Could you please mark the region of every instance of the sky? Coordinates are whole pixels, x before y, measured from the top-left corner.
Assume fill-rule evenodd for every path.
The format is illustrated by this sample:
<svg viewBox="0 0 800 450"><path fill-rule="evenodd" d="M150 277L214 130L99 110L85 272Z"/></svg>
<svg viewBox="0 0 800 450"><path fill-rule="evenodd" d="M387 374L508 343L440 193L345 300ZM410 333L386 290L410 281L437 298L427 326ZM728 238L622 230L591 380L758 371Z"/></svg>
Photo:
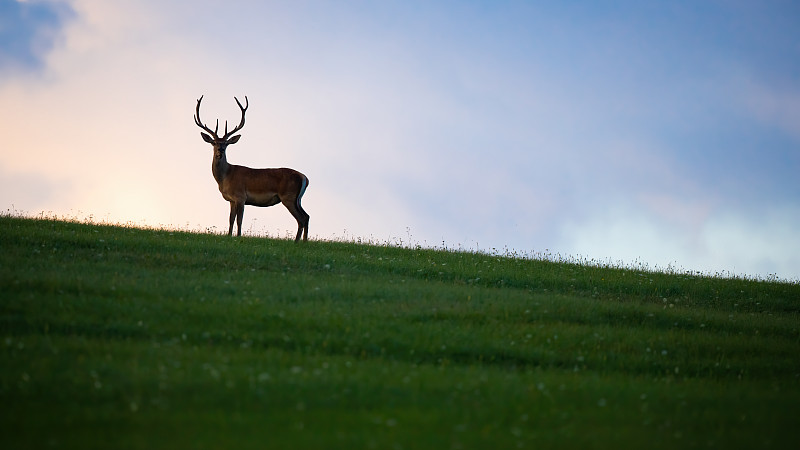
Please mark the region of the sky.
<svg viewBox="0 0 800 450"><path fill-rule="evenodd" d="M310 215L310 239L351 239L532 255L551 255L607 263L732 275L800 280L800 3L793 1L422 1L0 0L0 117L5 141L0 146L0 211L226 233L229 209L211 174L212 151L192 119L197 99L203 94L202 120L239 122L239 110L233 98L248 96L249 106L241 140L227 149L229 162L252 167L293 167L310 177L303 205ZM292 238L297 223L281 205L245 208L243 232Z"/></svg>

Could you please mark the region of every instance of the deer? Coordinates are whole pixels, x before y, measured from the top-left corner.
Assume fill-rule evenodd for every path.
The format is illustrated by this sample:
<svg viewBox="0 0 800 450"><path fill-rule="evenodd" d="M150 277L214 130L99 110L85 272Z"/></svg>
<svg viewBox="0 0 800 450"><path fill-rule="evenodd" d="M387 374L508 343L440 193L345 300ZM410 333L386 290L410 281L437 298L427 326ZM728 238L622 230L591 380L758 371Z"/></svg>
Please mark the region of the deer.
<svg viewBox="0 0 800 450"><path fill-rule="evenodd" d="M309 179L303 174L291 168L271 168L255 169L243 166L229 164L226 155L227 146L237 143L242 136L238 132L244 127L246 110L250 106L246 95L246 103L243 107L238 98L234 98L241 112L241 122L229 132L226 119L224 135L218 136L219 118L213 131L200 120L201 95L197 102L194 120L196 125L202 129L201 136L203 140L213 146L212 174L224 199L230 203L230 211L228 236L232 235L235 220L237 224L237 237L242 235L242 223L245 205L267 207L282 203L297 221L298 227L295 242L299 242L302 236L304 241L308 241L309 214L301 207L301 199L309 184Z"/></svg>

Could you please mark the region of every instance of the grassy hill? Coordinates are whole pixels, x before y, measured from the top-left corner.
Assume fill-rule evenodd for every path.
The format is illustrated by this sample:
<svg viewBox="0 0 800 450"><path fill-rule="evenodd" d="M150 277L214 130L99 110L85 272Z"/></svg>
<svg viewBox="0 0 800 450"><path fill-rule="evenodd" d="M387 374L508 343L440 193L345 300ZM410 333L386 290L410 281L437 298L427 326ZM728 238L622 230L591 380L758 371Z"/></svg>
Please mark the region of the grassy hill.
<svg viewBox="0 0 800 450"><path fill-rule="evenodd" d="M672 274L456 252L332 242L294 242L6 217L0 217L0 448L248 448L799 448L800 432L800 284Z"/></svg>

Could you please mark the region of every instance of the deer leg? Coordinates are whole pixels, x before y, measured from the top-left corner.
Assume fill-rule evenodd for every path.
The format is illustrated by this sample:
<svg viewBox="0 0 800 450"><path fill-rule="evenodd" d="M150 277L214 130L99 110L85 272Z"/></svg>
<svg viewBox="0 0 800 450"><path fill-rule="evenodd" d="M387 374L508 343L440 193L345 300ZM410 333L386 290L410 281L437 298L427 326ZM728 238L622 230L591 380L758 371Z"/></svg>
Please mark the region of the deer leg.
<svg viewBox="0 0 800 450"><path fill-rule="evenodd" d="M237 209L236 214L238 232L237 236L241 236L242 234L242 226L243 216L245 204L243 203L237 205Z"/></svg>
<svg viewBox="0 0 800 450"><path fill-rule="evenodd" d="M233 232L234 222L236 222L238 226L238 236L241 236L241 230L243 217L244 207L244 203L242 203L231 201L230 204L231 205L229 221L229 228L228 235L231 236Z"/></svg>
<svg viewBox="0 0 800 450"><path fill-rule="evenodd" d="M236 203L234 202L230 202L230 208L229 227L228 236L231 236L233 231L234 222L236 218Z"/></svg>
<svg viewBox="0 0 800 450"><path fill-rule="evenodd" d="M300 200L299 196L294 198L285 198L281 199L282 204L286 207L296 220L298 224L298 230L296 236L295 242L299 242L302 235L305 241L307 241L308 231L308 226L310 217L302 208L300 204Z"/></svg>
<svg viewBox="0 0 800 450"><path fill-rule="evenodd" d="M303 236L303 240L306 241L308 240L308 232L310 216L303 210L300 204L300 200L298 197L297 206L298 208L303 215L304 217L304 222L303 227L304 231Z"/></svg>

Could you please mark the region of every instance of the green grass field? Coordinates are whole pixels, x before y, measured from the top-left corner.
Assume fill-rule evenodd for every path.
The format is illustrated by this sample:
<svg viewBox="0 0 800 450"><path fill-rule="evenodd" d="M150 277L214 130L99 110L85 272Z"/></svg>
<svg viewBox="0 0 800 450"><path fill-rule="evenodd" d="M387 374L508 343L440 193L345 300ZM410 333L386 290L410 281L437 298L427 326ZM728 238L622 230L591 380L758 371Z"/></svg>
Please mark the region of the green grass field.
<svg viewBox="0 0 800 450"><path fill-rule="evenodd" d="M0 448L191 448L196 449L287 448L465 449L470 448L800 448L800 283L736 279L446 251L338 242L295 242L7 217L0 217L0 357Z"/></svg>

